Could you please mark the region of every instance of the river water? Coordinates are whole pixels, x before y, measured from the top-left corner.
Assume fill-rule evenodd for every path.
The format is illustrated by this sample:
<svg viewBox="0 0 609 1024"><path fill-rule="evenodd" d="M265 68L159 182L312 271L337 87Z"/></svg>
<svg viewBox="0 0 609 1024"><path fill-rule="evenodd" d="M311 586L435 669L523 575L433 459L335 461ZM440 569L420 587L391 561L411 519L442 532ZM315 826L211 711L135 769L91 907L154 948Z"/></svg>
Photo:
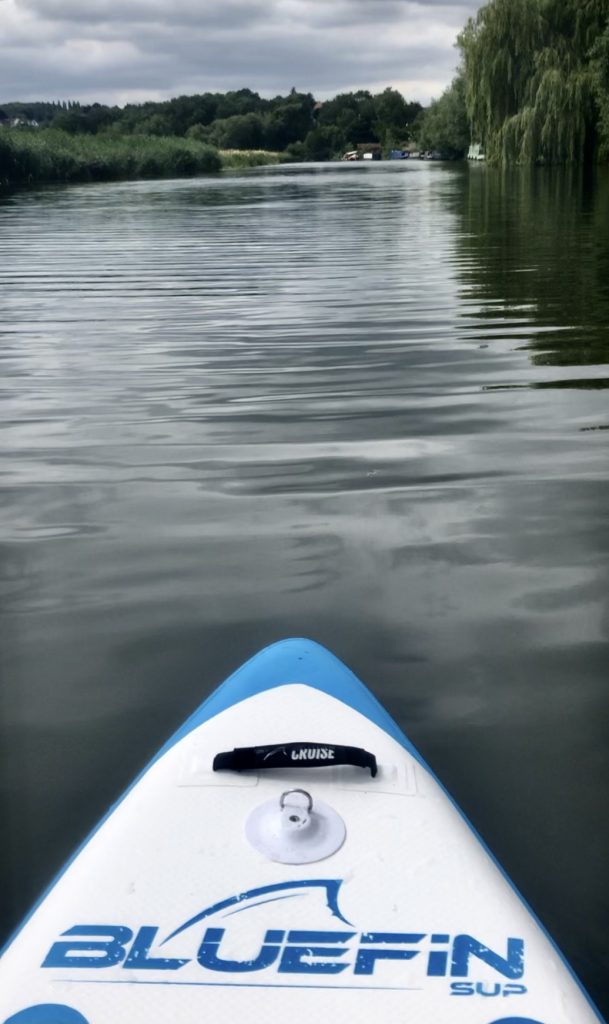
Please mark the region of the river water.
<svg viewBox="0 0 609 1024"><path fill-rule="evenodd" d="M87 831L169 734L224 676L263 645L285 636L305 634L331 647L377 693L464 809L562 948L601 1007L609 1013L608 641L609 509L609 176L546 171L501 173L486 167L412 164L295 166L191 180L53 188L5 197L0 204L0 583L3 933L9 931Z"/></svg>

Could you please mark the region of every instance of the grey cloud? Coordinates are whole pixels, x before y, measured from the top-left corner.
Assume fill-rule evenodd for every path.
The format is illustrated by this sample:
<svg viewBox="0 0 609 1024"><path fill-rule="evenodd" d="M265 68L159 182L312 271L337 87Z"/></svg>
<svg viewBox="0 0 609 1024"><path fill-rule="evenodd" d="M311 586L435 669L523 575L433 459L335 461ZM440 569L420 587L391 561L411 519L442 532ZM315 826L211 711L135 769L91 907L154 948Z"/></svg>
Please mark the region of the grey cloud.
<svg viewBox="0 0 609 1024"><path fill-rule="evenodd" d="M15 0L18 6L46 20L93 25L110 23L118 24L162 23L166 25L188 25L212 27L230 27L236 31L253 24L270 26L290 22L294 25L344 26L400 24L414 14L419 17L431 6L434 10L434 18L440 17L443 9L447 18L453 21L456 11L462 11L466 17L473 5L459 0L452 4L441 0L356 0L243 0L176 0L169 6L166 0L91 0L84 3L79 0Z"/></svg>
<svg viewBox="0 0 609 1024"><path fill-rule="evenodd" d="M116 0L87 0L86 4L77 0L18 0L19 6L41 18L53 22L72 23L78 28L84 25L94 26L107 25L121 26L154 23L167 25L196 26L209 28L234 26L239 30L254 23L265 20L269 6L260 0L208 0L203 4L195 0L177 0L169 7L166 0L125 0L121 3Z"/></svg>
<svg viewBox="0 0 609 1024"><path fill-rule="evenodd" d="M427 13L430 6L434 8L434 19L440 19L444 14L444 19L452 24L456 19L460 24L465 22L471 12L472 4L463 3L463 0L457 0L453 3L447 3L443 0L427 0L423 3L416 0L372 0L336 0L332 4L321 3L313 8L313 15L329 24L342 25L350 25L364 24L372 26L385 24L402 25L414 16L420 18Z"/></svg>
<svg viewBox="0 0 609 1024"><path fill-rule="evenodd" d="M160 98L187 92L225 90L247 86L267 95L288 91L292 85L322 97L352 88L377 88L408 81L408 89L423 98L426 90L437 93L450 81L458 58L452 43L459 29L476 9L477 3L416 2L412 0L204 0L88 0L0 0L0 39L6 26L6 44L0 44L0 103L12 99L61 98L110 102Z"/></svg>

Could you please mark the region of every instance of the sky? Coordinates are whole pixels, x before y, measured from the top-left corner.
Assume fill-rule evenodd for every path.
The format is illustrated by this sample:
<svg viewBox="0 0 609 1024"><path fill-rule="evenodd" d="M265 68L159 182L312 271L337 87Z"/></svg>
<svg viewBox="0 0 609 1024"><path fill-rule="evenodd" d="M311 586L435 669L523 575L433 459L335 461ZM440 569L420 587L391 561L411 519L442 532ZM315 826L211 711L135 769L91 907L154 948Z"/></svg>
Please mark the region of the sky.
<svg viewBox="0 0 609 1024"><path fill-rule="evenodd" d="M0 103L17 100L73 100L119 104L211 91L219 92L248 87L266 96L288 93L292 87L322 99L361 87L376 92L392 85L409 99L427 103L451 82L459 56L454 44L458 32L481 4L472 0L0 0Z"/></svg>

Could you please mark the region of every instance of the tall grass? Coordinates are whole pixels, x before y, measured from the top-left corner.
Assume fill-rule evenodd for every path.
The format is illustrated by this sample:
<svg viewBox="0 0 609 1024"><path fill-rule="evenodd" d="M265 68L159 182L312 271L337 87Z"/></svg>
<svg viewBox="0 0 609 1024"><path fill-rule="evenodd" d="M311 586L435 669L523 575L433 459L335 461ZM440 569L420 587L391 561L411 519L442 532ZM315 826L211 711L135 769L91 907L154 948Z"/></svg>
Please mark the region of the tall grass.
<svg viewBox="0 0 609 1024"><path fill-rule="evenodd" d="M293 162L293 158L288 154L284 152L277 152L262 150L243 150L229 149L227 150L220 150L220 155L224 167L229 168L253 167L270 165L289 162Z"/></svg>
<svg viewBox="0 0 609 1024"><path fill-rule="evenodd" d="M208 145L185 138L136 135L77 135L54 129L23 130L0 129L0 185L31 185L47 183L94 181L181 176L221 171L223 163L216 149Z"/></svg>

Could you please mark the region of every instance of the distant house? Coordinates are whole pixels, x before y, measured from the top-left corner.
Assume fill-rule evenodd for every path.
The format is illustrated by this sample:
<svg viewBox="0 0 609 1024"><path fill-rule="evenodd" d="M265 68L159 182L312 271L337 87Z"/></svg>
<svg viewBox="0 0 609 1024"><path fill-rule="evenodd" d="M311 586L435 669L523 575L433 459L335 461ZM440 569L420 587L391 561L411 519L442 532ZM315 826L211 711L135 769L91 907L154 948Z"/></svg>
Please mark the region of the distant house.
<svg viewBox="0 0 609 1024"><path fill-rule="evenodd" d="M7 120L5 123L9 128L17 129L26 127L39 128L39 124L36 120L17 117L14 117Z"/></svg>
<svg viewBox="0 0 609 1024"><path fill-rule="evenodd" d="M363 143L358 145L356 149L344 153L341 159L344 161L371 160L380 160L382 157L382 146L377 143Z"/></svg>
<svg viewBox="0 0 609 1024"><path fill-rule="evenodd" d="M480 161L485 160L484 146L480 143L470 145L468 150L467 159Z"/></svg>
<svg viewBox="0 0 609 1024"><path fill-rule="evenodd" d="M381 160L382 156L382 146L378 143L361 143L357 145L358 159L367 160Z"/></svg>

